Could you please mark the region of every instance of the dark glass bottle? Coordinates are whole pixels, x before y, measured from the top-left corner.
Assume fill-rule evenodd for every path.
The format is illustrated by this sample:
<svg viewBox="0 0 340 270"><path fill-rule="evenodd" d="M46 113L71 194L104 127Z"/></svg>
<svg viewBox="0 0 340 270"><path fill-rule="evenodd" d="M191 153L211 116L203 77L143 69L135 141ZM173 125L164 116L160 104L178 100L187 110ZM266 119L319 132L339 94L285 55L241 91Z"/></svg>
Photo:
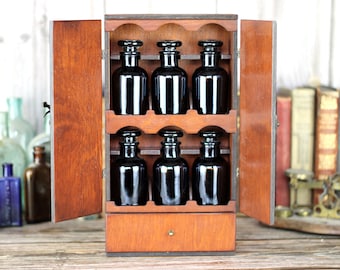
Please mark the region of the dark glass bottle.
<svg viewBox="0 0 340 270"><path fill-rule="evenodd" d="M153 166L153 199L156 205L182 205L186 203L189 198L189 187L188 164L184 159L180 157L180 143L177 138L183 136L183 132L176 130L161 130L159 134L164 137L161 150L161 156L155 162Z"/></svg>
<svg viewBox="0 0 340 270"><path fill-rule="evenodd" d="M120 115L132 114L137 115L145 114L149 106L149 99L147 86L148 77L146 71L142 68L138 66L138 61L140 58L140 54L136 49L144 44L139 40L120 40L117 45L122 46L123 50L120 55L122 66L112 73L111 92L111 103L115 114Z"/></svg>
<svg viewBox="0 0 340 270"><path fill-rule="evenodd" d="M221 57L219 49L224 43L220 41L210 40L203 40L198 42L198 45L203 47L203 51L201 53L202 66L196 69L192 77L192 90L193 108L197 110L199 114L223 114L229 112L230 108L230 97L229 74L218 65Z"/></svg>
<svg viewBox="0 0 340 270"><path fill-rule="evenodd" d="M2 169L3 177L0 177L0 227L11 226L22 226L22 214L21 191L21 178L13 176L13 164L9 163L2 163Z"/></svg>
<svg viewBox="0 0 340 270"><path fill-rule="evenodd" d="M137 129L123 129L118 132L118 134L121 138L120 145L120 156L112 162L111 173L111 199L118 205L145 205L148 199L148 189L147 170L147 166L144 160L138 156L139 149L138 148L138 144L136 137L141 135L141 131Z"/></svg>
<svg viewBox="0 0 340 270"><path fill-rule="evenodd" d="M42 146L34 146L33 158L34 162L26 168L24 175L25 198L26 204L25 215L27 223L36 223L51 220L51 174L50 165L46 161L46 157L45 148Z"/></svg>
<svg viewBox="0 0 340 270"><path fill-rule="evenodd" d="M192 173L192 177L193 199L196 200L199 205L212 205L227 204L230 199L230 171L229 164L220 155L220 143L216 138L222 134L215 131L206 131L204 132L200 132L200 136L204 138L202 144L200 157L196 158L193 164Z"/></svg>
<svg viewBox="0 0 340 270"><path fill-rule="evenodd" d="M164 48L160 53L160 58L161 66L154 71L152 75L152 102L153 108L156 114L185 114L189 107L189 94L187 88L187 75L185 71L177 65L181 54L175 49L183 44L179 41L164 40L157 43L157 46Z"/></svg>

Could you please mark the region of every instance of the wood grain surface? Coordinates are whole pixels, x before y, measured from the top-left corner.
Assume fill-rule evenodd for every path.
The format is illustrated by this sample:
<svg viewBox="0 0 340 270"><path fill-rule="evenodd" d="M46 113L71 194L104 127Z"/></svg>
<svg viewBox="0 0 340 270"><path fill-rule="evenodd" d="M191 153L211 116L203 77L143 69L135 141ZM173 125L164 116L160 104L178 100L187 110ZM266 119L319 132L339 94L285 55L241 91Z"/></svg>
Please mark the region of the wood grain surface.
<svg viewBox="0 0 340 270"><path fill-rule="evenodd" d="M129 257L108 257L105 252L105 228L103 219L95 220L77 220L61 222L56 224L47 223L0 229L0 269L117 269L121 270L132 269L144 270L155 269L167 270L172 269L202 269L206 270L215 269L340 269L340 238L336 236L330 236L304 233L267 227L250 218L238 216L237 221L236 253L228 253L224 256L151 256Z"/></svg>

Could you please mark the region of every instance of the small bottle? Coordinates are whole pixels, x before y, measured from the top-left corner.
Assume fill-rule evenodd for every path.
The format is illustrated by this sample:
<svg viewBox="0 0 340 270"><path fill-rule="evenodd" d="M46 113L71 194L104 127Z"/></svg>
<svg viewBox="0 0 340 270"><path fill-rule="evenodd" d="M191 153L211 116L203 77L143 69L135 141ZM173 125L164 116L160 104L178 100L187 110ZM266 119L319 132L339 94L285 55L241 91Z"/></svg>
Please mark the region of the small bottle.
<svg viewBox="0 0 340 270"><path fill-rule="evenodd" d="M118 205L145 205L148 199L148 191L147 168L145 161L142 158L138 157L138 144L136 137L141 135L141 131L133 128L119 130L118 134L121 138L120 145L120 156L112 162L111 171L111 199Z"/></svg>
<svg viewBox="0 0 340 270"><path fill-rule="evenodd" d="M189 185L188 164L180 155L180 142L178 141L178 137L183 137L183 132L176 130L171 130L163 129L158 133L165 138L162 143L161 156L155 162L153 166L153 199L156 205L184 205L189 198Z"/></svg>
<svg viewBox="0 0 340 270"><path fill-rule="evenodd" d="M43 121L43 131L35 136L29 143L27 148L26 151L28 158L28 164L31 164L33 161L32 150L36 145L43 146L45 149L46 162L50 164L51 156L51 135L50 131L51 127L50 122L50 105L45 102L44 101L43 106L44 108L48 109L48 110L44 112Z"/></svg>
<svg viewBox="0 0 340 270"><path fill-rule="evenodd" d="M137 48L143 45L143 42L139 40L119 40L117 45L122 46L123 50L120 54L122 66L113 72L111 86L111 104L116 115L140 115L145 114L149 106L149 99L147 86L148 84L148 77L146 71L142 68L138 66L138 61L140 58L140 52L137 51Z"/></svg>
<svg viewBox="0 0 340 270"><path fill-rule="evenodd" d="M229 74L218 65L221 57L219 49L223 44L223 41L211 40L203 40L198 42L198 45L203 47L203 51L201 53L201 58L202 66L196 69L192 77L192 90L193 108L197 110L199 114L221 114L228 113L230 109L230 99Z"/></svg>
<svg viewBox="0 0 340 270"><path fill-rule="evenodd" d="M25 202L26 208L25 215L27 223L36 223L51 220L51 174L50 165L46 162L45 157L45 150L43 146L35 146L34 149L33 156L34 162L26 168L24 175Z"/></svg>
<svg viewBox="0 0 340 270"><path fill-rule="evenodd" d="M13 176L13 164L9 163L3 163L2 165L3 177L0 178L0 227L11 226L22 226L22 214L21 191L21 178Z"/></svg>
<svg viewBox="0 0 340 270"><path fill-rule="evenodd" d="M220 142L216 139L222 134L216 131L207 131L199 133L203 139L202 146L200 150L200 157L196 158L193 164L192 171L192 179L193 199L196 200L199 205L214 205L227 204L230 199L230 170L229 165L220 154Z"/></svg>
<svg viewBox="0 0 340 270"><path fill-rule="evenodd" d="M8 112L0 112L0 164L7 163L13 163L13 174L18 177L22 178L27 162L26 154L21 146L15 141L9 137L8 126Z"/></svg>
<svg viewBox="0 0 340 270"><path fill-rule="evenodd" d="M189 94L187 88L187 75L185 71L177 65L180 55L176 48L182 45L181 41L164 40L157 43L157 46L164 48L160 53L160 58L161 66L154 71L152 75L152 101L153 109L156 114L185 114L189 107Z"/></svg>
<svg viewBox="0 0 340 270"><path fill-rule="evenodd" d="M16 141L24 149L26 149L29 143L34 136L35 132L32 125L28 121L23 118L22 111L22 98L16 97L10 97L12 98L7 98L8 112L9 121L8 125L9 129L9 137Z"/></svg>

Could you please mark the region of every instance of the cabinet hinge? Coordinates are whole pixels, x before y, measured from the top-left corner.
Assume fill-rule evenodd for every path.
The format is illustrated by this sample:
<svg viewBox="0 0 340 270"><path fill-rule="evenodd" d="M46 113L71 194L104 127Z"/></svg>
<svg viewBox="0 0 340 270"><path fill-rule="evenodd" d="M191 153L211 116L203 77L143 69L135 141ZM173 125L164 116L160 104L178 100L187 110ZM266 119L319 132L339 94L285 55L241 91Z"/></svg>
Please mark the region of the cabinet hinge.
<svg viewBox="0 0 340 270"><path fill-rule="evenodd" d="M240 50L236 50L236 57L239 58L240 58Z"/></svg>
<svg viewBox="0 0 340 270"><path fill-rule="evenodd" d="M107 51L106 50L102 50L102 59L106 59L107 55Z"/></svg>
<svg viewBox="0 0 340 270"><path fill-rule="evenodd" d="M240 127L240 116L237 116L237 121L236 126L237 124L237 129L241 128Z"/></svg>

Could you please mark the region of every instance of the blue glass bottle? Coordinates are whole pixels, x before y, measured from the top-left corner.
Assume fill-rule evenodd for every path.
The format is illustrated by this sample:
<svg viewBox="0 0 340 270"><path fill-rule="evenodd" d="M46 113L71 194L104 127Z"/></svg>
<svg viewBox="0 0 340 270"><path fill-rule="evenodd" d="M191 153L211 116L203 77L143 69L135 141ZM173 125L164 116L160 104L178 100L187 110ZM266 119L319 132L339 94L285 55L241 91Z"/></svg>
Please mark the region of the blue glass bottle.
<svg viewBox="0 0 340 270"><path fill-rule="evenodd" d="M3 163L2 165L3 177L0 178L0 227L11 226L22 226L22 214L21 191L21 178L13 176L13 164L9 163Z"/></svg>
<svg viewBox="0 0 340 270"><path fill-rule="evenodd" d="M156 69L152 74L152 107L156 114L185 114L189 107L189 95L187 87L187 75L185 71L177 65L181 54L175 49L183 44L179 41L165 40L157 43L157 46L164 48L160 53L160 58L161 66Z"/></svg>
<svg viewBox="0 0 340 270"><path fill-rule="evenodd" d="M147 168L146 162L138 156L139 149L138 148L138 142L136 137L141 135L141 131L134 128L127 128L119 131L118 134L121 138L120 145L120 156L115 160L113 160L111 167L111 181L110 185L111 193L111 199L118 205L145 205L148 199L148 191Z"/></svg>
<svg viewBox="0 0 340 270"><path fill-rule="evenodd" d="M111 102L113 110L118 115L141 115L145 114L149 107L148 84L148 77L146 71L142 68L138 66L138 61L140 58L140 52L137 51L137 48L143 45L143 42L139 40L119 40L117 44L123 48L123 50L120 54L122 65L121 67L114 71L112 76L111 91Z"/></svg>
<svg viewBox="0 0 340 270"><path fill-rule="evenodd" d="M198 42L198 45L203 47L203 51L200 53L202 65L194 71L192 78L192 90L193 108L197 110L199 114L221 114L228 113L230 109L230 96L229 75L224 69L219 66L221 55L219 50L223 43L222 41L212 40L203 40Z"/></svg>
<svg viewBox="0 0 340 270"><path fill-rule="evenodd" d="M199 133L203 139L202 146L200 150L200 157L196 158L193 164L192 171L192 179L193 199L196 200L199 205L214 205L227 204L230 199L230 170L229 165L220 154L220 143L217 139L222 133L215 131L204 131Z"/></svg>
<svg viewBox="0 0 340 270"><path fill-rule="evenodd" d="M178 141L178 137L183 137L183 132L176 130L162 130L158 133L164 137L161 150L161 156L155 162L153 166L153 199L156 205L184 205L189 198L189 184L188 163L180 155L180 142Z"/></svg>

